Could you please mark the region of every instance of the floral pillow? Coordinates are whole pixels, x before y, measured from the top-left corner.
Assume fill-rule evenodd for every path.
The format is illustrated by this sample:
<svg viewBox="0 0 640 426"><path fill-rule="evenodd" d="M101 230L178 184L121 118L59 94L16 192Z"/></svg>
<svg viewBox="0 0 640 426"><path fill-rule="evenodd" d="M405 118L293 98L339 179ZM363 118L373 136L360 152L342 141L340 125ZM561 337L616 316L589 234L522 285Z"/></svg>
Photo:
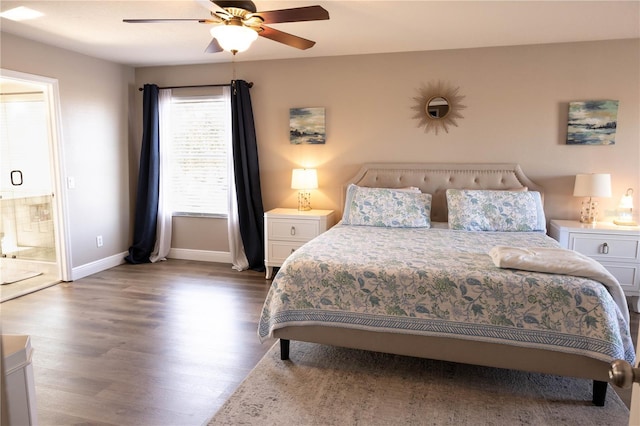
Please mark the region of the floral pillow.
<svg viewBox="0 0 640 426"><path fill-rule="evenodd" d="M546 232L546 219L544 215L540 193L535 191L464 190L448 189L446 193L449 216L448 215L449 229L473 231L509 231L524 232L535 231Z"/></svg>
<svg viewBox="0 0 640 426"><path fill-rule="evenodd" d="M387 227L430 227L431 195L418 192L397 190L388 188L374 188L360 187L351 183L347 189L345 207L342 220L342 224Z"/></svg>

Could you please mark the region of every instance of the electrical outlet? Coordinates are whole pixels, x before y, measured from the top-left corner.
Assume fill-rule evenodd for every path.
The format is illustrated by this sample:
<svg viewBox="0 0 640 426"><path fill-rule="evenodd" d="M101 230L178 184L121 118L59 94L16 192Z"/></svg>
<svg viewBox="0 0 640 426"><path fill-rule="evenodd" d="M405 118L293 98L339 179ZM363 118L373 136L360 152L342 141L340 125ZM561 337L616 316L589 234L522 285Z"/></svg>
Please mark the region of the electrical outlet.
<svg viewBox="0 0 640 426"><path fill-rule="evenodd" d="M96 243L97 247L102 247L103 245L103 239L102 235L98 235L97 237L96 235Z"/></svg>

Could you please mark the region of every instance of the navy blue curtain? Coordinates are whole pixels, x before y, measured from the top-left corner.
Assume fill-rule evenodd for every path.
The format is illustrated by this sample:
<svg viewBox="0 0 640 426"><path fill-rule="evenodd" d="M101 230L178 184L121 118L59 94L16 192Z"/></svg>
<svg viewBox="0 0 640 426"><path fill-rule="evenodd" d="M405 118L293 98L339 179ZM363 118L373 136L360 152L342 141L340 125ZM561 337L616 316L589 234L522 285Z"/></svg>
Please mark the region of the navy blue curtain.
<svg viewBox="0 0 640 426"><path fill-rule="evenodd" d="M150 262L149 258L155 246L159 195L159 174L160 170L159 157L159 135L158 86L153 84L145 84L143 95L143 132L136 199L134 229L133 244L129 249L129 254L124 258L127 262L137 264Z"/></svg>
<svg viewBox="0 0 640 426"><path fill-rule="evenodd" d="M263 242L264 216L260 182L257 145L251 100L249 90L250 84L243 80L233 80L231 84L232 132L233 160L234 164L240 232L250 269L258 271L264 271L264 246Z"/></svg>

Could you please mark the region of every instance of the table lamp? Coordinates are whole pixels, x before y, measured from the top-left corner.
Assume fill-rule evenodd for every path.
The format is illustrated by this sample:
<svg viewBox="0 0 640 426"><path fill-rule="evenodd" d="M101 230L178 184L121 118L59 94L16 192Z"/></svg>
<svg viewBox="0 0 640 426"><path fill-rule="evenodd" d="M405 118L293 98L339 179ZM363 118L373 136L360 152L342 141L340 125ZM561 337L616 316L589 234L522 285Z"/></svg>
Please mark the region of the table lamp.
<svg viewBox="0 0 640 426"><path fill-rule="evenodd" d="M601 174L594 173L590 174L578 174L576 175L573 195L577 197L589 197L588 201L583 201L580 216L580 222L594 224L597 222L598 210L598 202L592 199L595 197L611 197L611 179L610 174Z"/></svg>
<svg viewBox="0 0 640 426"><path fill-rule="evenodd" d="M311 202L310 204L311 197L310 190L318 188L317 171L316 169L293 169L292 175L291 188L298 190L298 210L303 211L311 210Z"/></svg>

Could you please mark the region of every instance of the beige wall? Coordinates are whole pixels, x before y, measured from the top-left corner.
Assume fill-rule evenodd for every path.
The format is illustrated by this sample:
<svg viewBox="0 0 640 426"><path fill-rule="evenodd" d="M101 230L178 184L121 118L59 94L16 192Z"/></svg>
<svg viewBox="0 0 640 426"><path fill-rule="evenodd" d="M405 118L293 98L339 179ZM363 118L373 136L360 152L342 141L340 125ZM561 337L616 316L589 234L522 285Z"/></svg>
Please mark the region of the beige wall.
<svg viewBox="0 0 640 426"><path fill-rule="evenodd" d="M313 207L341 210L341 186L366 162L384 161L407 162L517 162L533 180L544 187L547 218L574 219L578 217L580 200L571 196L575 173L603 172L612 174L613 198L601 200L601 210L611 215L625 189L632 186L640 194L640 39L629 40L353 56L235 63L235 78L255 82L251 92L258 139L264 208L296 207L296 193L289 188L291 169L298 166L318 167L320 188L312 194ZM569 101L615 99L620 100L616 144L612 146L569 146L565 144ZM435 135L417 127L412 108L420 86L436 80L442 80L459 87L464 99L463 119L448 133ZM234 72L230 64L138 68L136 72L136 84L181 85L223 83L231 80ZM326 107L327 145L292 146L288 136L289 112L290 107ZM185 237L179 227L173 231L183 244L194 244L214 250L222 250L221 242L198 242L196 233ZM135 99L138 106L141 102L141 95Z"/></svg>
<svg viewBox="0 0 640 426"><path fill-rule="evenodd" d="M65 175L75 177L76 189L67 191L73 267L84 265L125 251L131 243L132 218L141 134L141 93L136 89L149 82L165 85L185 85L229 82L235 76L255 83L252 95L259 147L264 207L296 207L296 193L289 188L291 168L302 166L318 166L320 188L313 193L313 207L341 210L341 187L365 161L418 162L519 162L530 177L545 188L547 218L577 218L580 200L571 196L574 174L585 172L608 172L612 174L614 198L601 200L602 210L611 215L625 188L632 187L640 194L640 40L633 40L337 57L236 63L234 72L232 64L141 68L133 69L3 33L1 40L2 68L59 79ZM620 102L615 146L569 146L565 145L568 101L617 98ZM439 79L460 87L466 107L463 120L447 134L426 134L412 115L419 86ZM173 247L199 250L228 251L225 220L174 218ZM325 106L327 117L327 145L291 146L288 137L289 107ZM99 250L95 245L95 235L103 235L105 246Z"/></svg>
<svg viewBox="0 0 640 426"><path fill-rule="evenodd" d="M126 251L130 244L130 215L131 205L129 188L128 153L129 147L129 111L130 95L133 91L134 69L3 33L1 37L1 67L5 69L57 79L59 85L62 131L63 178L74 177L76 187L67 191L67 197L70 246L72 267L79 267ZM96 248L96 235L103 235L104 247Z"/></svg>

